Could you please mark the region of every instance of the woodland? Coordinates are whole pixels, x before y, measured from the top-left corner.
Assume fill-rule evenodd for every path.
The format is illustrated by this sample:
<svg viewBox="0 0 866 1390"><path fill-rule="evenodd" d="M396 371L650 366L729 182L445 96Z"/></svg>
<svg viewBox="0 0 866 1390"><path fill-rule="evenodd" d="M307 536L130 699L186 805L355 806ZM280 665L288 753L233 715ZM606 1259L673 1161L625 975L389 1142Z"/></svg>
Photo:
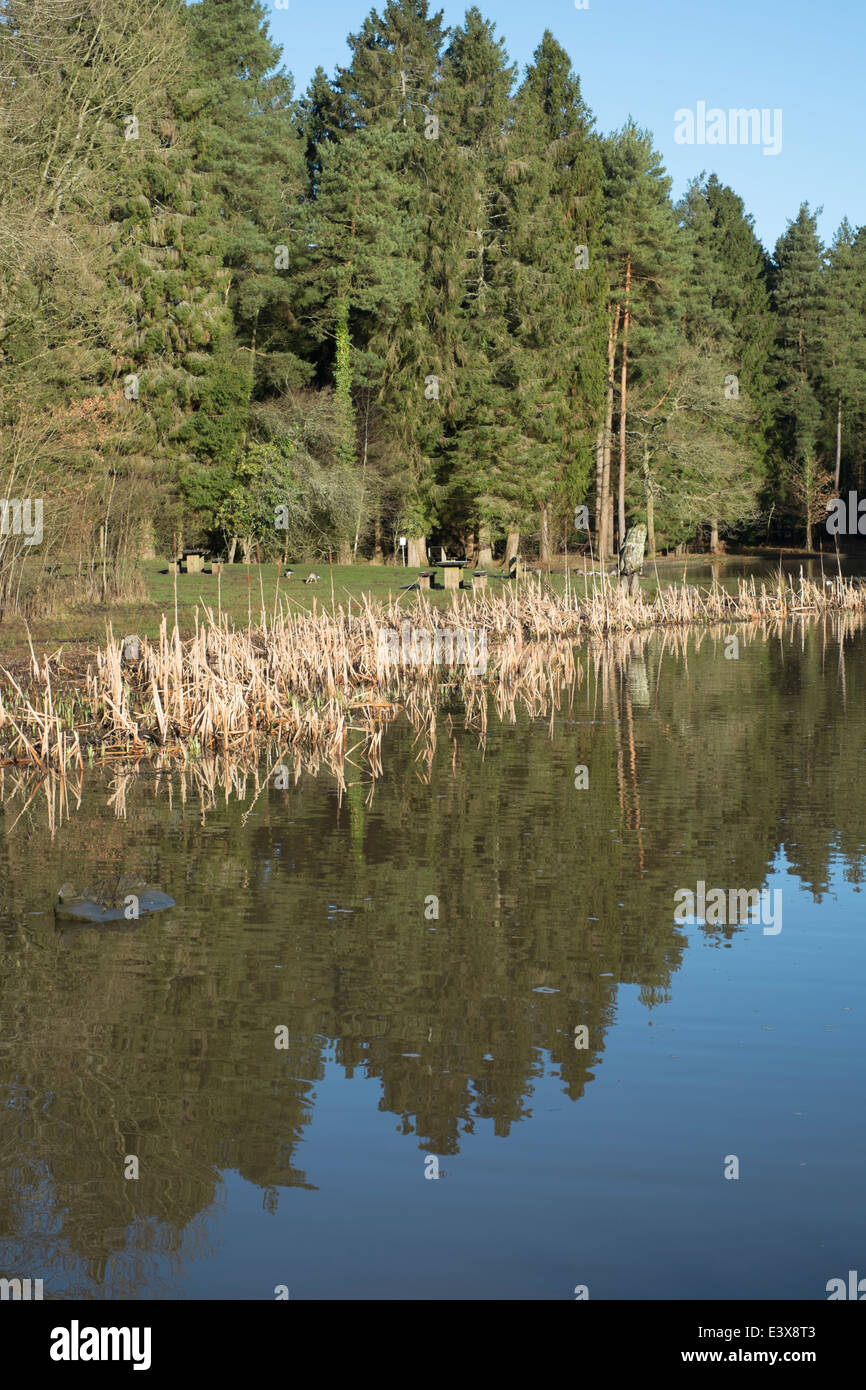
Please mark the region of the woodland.
<svg viewBox="0 0 866 1390"><path fill-rule="evenodd" d="M649 554L722 549L733 542L814 547L833 496L863 484L866 405L866 231L844 221L827 247L806 201L768 253L737 191L700 171L677 203L651 133L632 121L600 134L564 47L547 31L521 76L494 25L476 6L450 31L425 0L388 0L348 37L349 64L295 92L290 58L270 39L266 7L242 0L0 0L0 442L6 499L41 499L45 521L39 545L4 520L0 549L0 597L5 605L63 576L86 587L98 570L104 599L133 591L140 562L196 544L227 560L393 561L403 534L409 565L425 565L433 544L486 563L525 551L547 564L579 549L610 557L631 523L646 523Z"/></svg>

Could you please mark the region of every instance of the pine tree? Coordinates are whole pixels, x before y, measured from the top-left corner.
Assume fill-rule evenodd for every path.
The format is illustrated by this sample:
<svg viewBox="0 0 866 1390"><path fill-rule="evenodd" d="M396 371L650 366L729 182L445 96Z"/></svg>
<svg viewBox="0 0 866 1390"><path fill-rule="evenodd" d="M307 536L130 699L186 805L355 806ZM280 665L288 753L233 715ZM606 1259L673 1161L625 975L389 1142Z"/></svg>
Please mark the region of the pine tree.
<svg viewBox="0 0 866 1390"><path fill-rule="evenodd" d="M828 256L824 358L825 391L834 437L834 486L838 494L841 484L843 446L852 483L862 484L866 422L866 228L855 231L845 219L839 228Z"/></svg>
<svg viewBox="0 0 866 1390"><path fill-rule="evenodd" d="M767 280L767 259L740 198L713 175L708 181L694 180L678 209L689 261L683 292L686 338L691 350L684 376L692 381L691 397L703 414L707 446L700 490L710 511L695 520L710 525L710 550L718 549L720 523L724 531L754 518L757 495L764 483L771 407L768 364L772 350L773 328ZM724 465L732 448L739 462L738 484L730 487L730 469ZM714 439L719 466L716 484L712 485ZM692 510L685 497L679 510L685 517Z"/></svg>
<svg viewBox="0 0 866 1390"><path fill-rule="evenodd" d="M340 138L341 133L352 129L353 125L348 105L338 90L330 83L324 70L318 66L305 94L298 103L297 122L298 133L303 143L310 192L314 195L321 169L319 154L320 146Z"/></svg>
<svg viewBox="0 0 866 1390"><path fill-rule="evenodd" d="M359 32L347 38L353 59L348 68L340 68L337 87L354 127L375 125L398 126L404 130L416 128L433 91L443 37L442 10L431 15L428 0L386 0L383 16L372 10Z"/></svg>
<svg viewBox="0 0 866 1390"><path fill-rule="evenodd" d="M417 301L418 267L410 249L419 224L411 205L411 198L397 172L412 137L405 132L373 126L321 148L321 165L315 199L308 205L295 242L297 310L314 337L328 346L325 364L329 376L333 369L337 325L341 320L348 326L355 380L384 390L394 329L406 305Z"/></svg>
<svg viewBox="0 0 866 1390"><path fill-rule="evenodd" d="M510 478L519 479L522 512L513 517L511 543L514 549L518 525L532 512L541 516L541 559L548 559L550 503L555 496L570 510L586 496L603 402L605 355L605 280L602 242L603 174L597 141L591 135L592 121L566 53L547 30L517 95L504 168L506 269L511 355L513 439L504 456Z"/></svg>
<svg viewBox="0 0 866 1390"><path fill-rule="evenodd" d="M354 417L364 421L362 463L370 500L378 545L381 500L388 495L392 524L410 529L410 562L424 561L423 535L429 521L429 466L423 460L424 437L436 412L425 411L425 377L430 371L428 317L422 304L422 276L426 253L423 230L430 215L426 130L442 39L441 13L430 16L427 0L390 0L381 16L373 10L358 33L348 37L352 60L331 85L319 71L300 109L300 124L306 143L313 197L303 238L316 249L305 257L303 311L322 346L316 355L319 381L331 379L334 371L335 306L347 295ZM369 486L368 446L371 436L378 447L376 487Z"/></svg>
<svg viewBox="0 0 866 1390"><path fill-rule="evenodd" d="M779 395L777 432L782 454L779 488L787 487L793 509L801 514L804 524L806 545L811 549L813 525L820 515L831 478L819 451L822 427L821 374L824 361L826 307L825 250L819 237L815 215L803 203L795 220L790 223L775 248L773 297L777 323L775 363Z"/></svg>
<svg viewBox="0 0 866 1390"><path fill-rule="evenodd" d="M442 524L471 548L473 532L478 534L479 559L487 560L493 535L512 523L520 495L519 479L509 469L513 380L508 317L508 287L504 251L506 213L502 187L510 93L516 73L492 24L474 7L467 12L464 25L455 29L444 62L438 103L444 140L443 163L450 186L447 208L432 236L449 242L440 262L448 270L447 317L441 326L448 335L446 354L453 362L454 384L437 485Z"/></svg>
<svg viewBox="0 0 866 1390"><path fill-rule="evenodd" d="M299 385L309 379L310 369L293 350L294 284L283 263L307 186L304 144L296 118L291 77L278 66L282 51L269 38L265 7L256 0L199 0L187 10L197 104L189 125L196 149L198 171L204 176L216 213L213 226L219 263L229 272L228 302L235 332L221 344L219 407L225 406L218 429L207 393L185 437L208 464L211 505L217 505L225 468L236 464L249 439L253 401Z"/></svg>
<svg viewBox="0 0 866 1390"><path fill-rule="evenodd" d="M143 137L130 157L128 194L113 209L115 274L124 287L129 323L118 336L119 370L124 380L136 379L142 445L157 461L169 484L180 484L185 503L171 524L179 533L189 526L207 531L214 506L227 483L234 455L231 444L225 445L224 426L231 374L223 365L233 342L232 314L226 303L230 272L223 270L219 253L218 208L203 177L195 168L195 146L190 137L187 94L176 90L168 94L168 112L153 140Z"/></svg>
<svg viewBox="0 0 866 1390"><path fill-rule="evenodd" d="M606 186L606 242L608 285L608 386L601 503L597 510L604 533L599 538L599 552L608 554L612 532L608 522L614 401L617 374L619 389L618 535L622 541L626 526L626 476L629 380L643 379L663 386L662 377L670 372L671 346L681 315L677 298L683 270L682 248L669 195L671 180L666 176L650 135L629 121L623 129L602 141ZM616 353L619 352L619 369L616 373Z"/></svg>

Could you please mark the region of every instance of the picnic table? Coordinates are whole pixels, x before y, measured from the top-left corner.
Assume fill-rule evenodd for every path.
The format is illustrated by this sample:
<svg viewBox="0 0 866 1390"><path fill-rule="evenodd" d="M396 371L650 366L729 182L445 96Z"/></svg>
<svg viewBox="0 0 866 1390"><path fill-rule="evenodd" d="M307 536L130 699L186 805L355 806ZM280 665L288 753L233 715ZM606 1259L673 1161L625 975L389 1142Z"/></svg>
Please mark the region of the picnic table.
<svg viewBox="0 0 866 1390"><path fill-rule="evenodd" d="M463 577L463 570L471 571L471 586L473 590L485 589L489 571L474 568L471 562L464 560L446 560L432 561L428 568L418 572L417 578L409 588L430 589L436 577L437 571L441 569L443 574L443 588L451 590L459 590Z"/></svg>
<svg viewBox="0 0 866 1390"><path fill-rule="evenodd" d="M201 549L190 550L186 549L169 561L169 573L202 573L205 561L208 557L208 552Z"/></svg>
<svg viewBox="0 0 866 1390"><path fill-rule="evenodd" d="M468 562L464 560L442 560L435 564L435 568L443 569L444 588L451 590L459 590L461 583L463 570L470 567Z"/></svg>

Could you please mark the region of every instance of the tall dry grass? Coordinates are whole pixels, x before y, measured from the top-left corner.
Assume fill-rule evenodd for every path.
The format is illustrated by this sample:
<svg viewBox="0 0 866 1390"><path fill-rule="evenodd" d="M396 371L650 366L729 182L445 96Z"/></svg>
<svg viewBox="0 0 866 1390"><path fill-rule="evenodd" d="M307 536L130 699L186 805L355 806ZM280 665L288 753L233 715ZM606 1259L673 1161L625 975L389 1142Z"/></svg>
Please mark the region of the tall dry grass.
<svg viewBox="0 0 866 1390"><path fill-rule="evenodd" d="M110 630L83 678L65 669L61 653L31 661L27 676L0 669L0 762L48 769L83 769L86 763L136 762L145 759L187 764L211 753L251 760L274 748L300 768L318 766L322 759L342 778L344 763L357 755L374 776L380 771L382 736L390 720L404 713L424 740L422 756L431 757L443 701L460 698L466 720L484 732L491 706L499 719L514 719L519 708L537 716L558 708L562 690L579 675L576 643L616 643L659 628L681 632L691 625L776 623L797 615L859 615L866 611L866 589L860 581L832 580L820 585L801 578L768 585L741 581L737 593L672 586L649 599L612 588L585 598L558 596L530 583L505 593L457 594L444 615L422 596L405 608L399 600L293 613L283 609L239 630L202 607L192 636L185 638L164 619L157 641L142 640L137 662L124 662L123 644ZM466 665L408 664L380 638L408 623L413 631L470 631L487 643L486 671Z"/></svg>

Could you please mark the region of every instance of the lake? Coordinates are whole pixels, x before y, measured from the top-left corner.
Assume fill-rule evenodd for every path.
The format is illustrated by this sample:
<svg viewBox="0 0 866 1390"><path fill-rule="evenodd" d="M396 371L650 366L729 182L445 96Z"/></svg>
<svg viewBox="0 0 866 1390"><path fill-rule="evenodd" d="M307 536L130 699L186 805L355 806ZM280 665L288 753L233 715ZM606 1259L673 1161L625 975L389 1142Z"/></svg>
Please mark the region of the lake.
<svg viewBox="0 0 866 1390"><path fill-rule="evenodd" d="M847 619L677 636L662 633L580 653L580 679L545 711L466 730L458 705L440 714L434 750L400 722L384 734L381 777L350 768L344 790L330 773L285 779L202 763L196 773L85 774L78 793L3 772L0 848L0 1275L43 1278L46 1298L145 1299L354 1299L628 1299L826 1299L826 1282L864 1264L866 1217L860 1196L864 1159L866 752L866 640L862 623ZM56 923L51 905L64 879L80 885L123 872L170 893L177 906L149 917L96 927Z"/></svg>

